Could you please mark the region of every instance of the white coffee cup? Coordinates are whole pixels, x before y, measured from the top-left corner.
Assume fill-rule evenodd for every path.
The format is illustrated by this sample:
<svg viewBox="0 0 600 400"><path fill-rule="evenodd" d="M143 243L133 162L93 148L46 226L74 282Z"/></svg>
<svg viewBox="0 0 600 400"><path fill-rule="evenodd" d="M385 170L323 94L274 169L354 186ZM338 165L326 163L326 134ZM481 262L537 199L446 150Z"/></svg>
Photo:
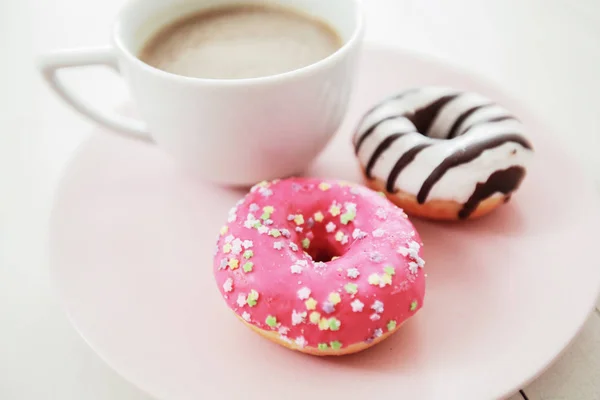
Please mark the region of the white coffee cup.
<svg viewBox="0 0 600 400"><path fill-rule="evenodd" d="M137 0L129 3L119 13L112 29L111 47L105 48L63 50L41 56L39 63L43 75L54 90L75 109L98 123L126 136L154 142L184 164L208 180L225 184L243 185L300 173L314 160L340 125L346 112L352 89L364 27L364 20L359 0L256 0L247 2L274 4L293 8L325 21L340 34L344 44L337 52L312 65L286 73L260 78L229 80L191 78L169 73L152 67L139 60L137 55L149 38L161 28L182 16L213 6L239 4L240 0ZM56 74L57 70L90 65L104 65L119 71L127 84L142 120L126 118L108 110L103 111L92 107L65 87Z"/></svg>

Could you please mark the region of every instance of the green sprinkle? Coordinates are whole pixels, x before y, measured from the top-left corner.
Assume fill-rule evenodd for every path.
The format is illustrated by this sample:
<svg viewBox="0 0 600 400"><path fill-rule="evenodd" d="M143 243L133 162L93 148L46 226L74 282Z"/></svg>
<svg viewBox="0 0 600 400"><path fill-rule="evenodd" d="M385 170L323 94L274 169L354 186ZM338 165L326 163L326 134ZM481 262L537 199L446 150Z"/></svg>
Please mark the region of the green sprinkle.
<svg viewBox="0 0 600 400"><path fill-rule="evenodd" d="M271 216L270 213L266 212L263 212L262 216L261 214L261 219L264 221L268 220L270 217Z"/></svg>
<svg viewBox="0 0 600 400"><path fill-rule="evenodd" d="M256 229L260 228L262 225L262 223L258 220L257 220L253 223L252 227Z"/></svg>
<svg viewBox="0 0 600 400"><path fill-rule="evenodd" d="M382 197L386 197L385 193L383 191L379 191L378 194Z"/></svg>
<svg viewBox="0 0 600 400"><path fill-rule="evenodd" d="M330 345L333 350L338 350L342 347L342 343L338 341L334 341L330 342Z"/></svg>
<svg viewBox="0 0 600 400"><path fill-rule="evenodd" d="M259 293L255 290L253 288L247 296L247 304L251 307L252 307L256 306L258 298L259 298Z"/></svg>
<svg viewBox="0 0 600 400"><path fill-rule="evenodd" d="M266 319L266 321L265 321L268 326L272 328L276 327L278 323L276 317L269 315Z"/></svg>
<svg viewBox="0 0 600 400"><path fill-rule="evenodd" d="M281 232L277 229L272 229L269 231L269 235L276 238L281 236Z"/></svg>
<svg viewBox="0 0 600 400"><path fill-rule="evenodd" d="M244 264L242 268L243 268L244 272L246 272L247 273L252 271L254 266L253 262L251 262L249 261Z"/></svg>
<svg viewBox="0 0 600 400"><path fill-rule="evenodd" d="M358 292L358 288L357 284L351 283L347 283L344 287L347 293L353 295L357 293Z"/></svg>
<svg viewBox="0 0 600 400"><path fill-rule="evenodd" d="M254 254L252 250L247 250L243 253L243 257L246 259L249 259L253 257Z"/></svg>
<svg viewBox="0 0 600 400"><path fill-rule="evenodd" d="M338 331L341 325L341 323L338 319L334 318L331 318L328 320L329 324L329 329L332 331Z"/></svg>
<svg viewBox="0 0 600 400"><path fill-rule="evenodd" d="M326 343L319 343L318 345L318 349L321 350L327 350L328 346L328 344Z"/></svg>
<svg viewBox="0 0 600 400"><path fill-rule="evenodd" d="M397 322L394 320L390 320L387 325L387 326L388 331L391 331L395 329L397 325Z"/></svg>
<svg viewBox="0 0 600 400"><path fill-rule="evenodd" d="M410 311L415 311L417 309L418 305L418 304L417 300L413 300L410 305Z"/></svg>
<svg viewBox="0 0 600 400"><path fill-rule="evenodd" d="M354 220L356 216L356 213L353 211L349 211L341 215L340 219L342 224L347 225L349 222Z"/></svg>
<svg viewBox="0 0 600 400"><path fill-rule="evenodd" d="M304 249L308 249L310 245L310 240L308 238L304 238L302 241L302 245Z"/></svg>
<svg viewBox="0 0 600 400"><path fill-rule="evenodd" d="M388 275L392 276L395 275L395 269L391 266L388 266L384 267L384 272Z"/></svg>

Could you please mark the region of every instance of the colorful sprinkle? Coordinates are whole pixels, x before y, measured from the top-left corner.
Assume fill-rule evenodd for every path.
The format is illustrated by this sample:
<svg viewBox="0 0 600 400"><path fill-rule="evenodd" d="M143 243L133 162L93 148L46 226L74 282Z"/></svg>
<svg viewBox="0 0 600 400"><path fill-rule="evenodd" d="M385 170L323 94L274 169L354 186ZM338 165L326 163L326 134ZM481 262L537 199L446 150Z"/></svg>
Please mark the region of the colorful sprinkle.
<svg viewBox="0 0 600 400"><path fill-rule="evenodd" d="M315 311L312 311L309 317L309 321L313 324L318 324L320 320L321 315L319 312Z"/></svg>
<svg viewBox="0 0 600 400"><path fill-rule="evenodd" d="M283 249L283 245L284 245L282 241L277 241L275 242L274 242L273 246L275 250L281 250Z"/></svg>
<svg viewBox="0 0 600 400"><path fill-rule="evenodd" d="M380 238L384 236L385 232L383 229L379 228L380 229L377 229L372 232L372 236L376 238Z"/></svg>
<svg viewBox="0 0 600 400"><path fill-rule="evenodd" d="M336 227L335 223L331 222L329 222L326 226L326 231L329 233L333 233L335 231Z"/></svg>
<svg viewBox="0 0 600 400"><path fill-rule="evenodd" d="M336 292L333 292L329 294L328 299L333 305L336 305L340 303L341 302L341 298L340 294Z"/></svg>
<svg viewBox="0 0 600 400"><path fill-rule="evenodd" d="M281 232L277 229L272 229L269 231L269 235L276 238L281 236Z"/></svg>
<svg viewBox="0 0 600 400"><path fill-rule="evenodd" d="M356 279L360 274L359 270L356 268L351 268L347 270L347 275L349 278Z"/></svg>
<svg viewBox="0 0 600 400"><path fill-rule="evenodd" d="M231 292L233 289L233 282L232 278L228 278L224 283L223 286L223 290L226 292Z"/></svg>
<svg viewBox="0 0 600 400"><path fill-rule="evenodd" d="M331 185L329 183L323 182L318 185L318 186L320 190L325 191L329 190L331 187Z"/></svg>
<svg viewBox="0 0 600 400"><path fill-rule="evenodd" d="M243 257L246 259L249 259L253 257L254 254L252 250L247 250L243 253Z"/></svg>
<svg viewBox="0 0 600 400"><path fill-rule="evenodd" d="M340 242L342 241L344 237L344 233L342 231L338 231L335 235L335 239Z"/></svg>
<svg viewBox="0 0 600 400"><path fill-rule="evenodd" d="M250 322L251 318L251 316L248 312L244 311L246 312L243 312L242 317L246 322Z"/></svg>
<svg viewBox="0 0 600 400"><path fill-rule="evenodd" d="M383 330L379 328L377 329L376 329L374 333L374 337L377 338L381 337L383 334Z"/></svg>
<svg viewBox="0 0 600 400"><path fill-rule="evenodd" d="M300 324L304 322L307 315L307 312L298 312L295 310L293 310L291 319L292 321L292 325L295 326Z"/></svg>
<svg viewBox="0 0 600 400"><path fill-rule="evenodd" d="M265 322L269 327L274 328L276 327L278 323L276 317L270 315L266 318Z"/></svg>
<svg viewBox="0 0 600 400"><path fill-rule="evenodd" d="M355 239L361 239L365 238L368 234L366 232L359 230L361 229L355 228L351 236Z"/></svg>
<svg viewBox="0 0 600 400"><path fill-rule="evenodd" d="M235 259L230 259L228 264L231 270L234 270L238 268L239 266L239 260Z"/></svg>
<svg viewBox="0 0 600 400"><path fill-rule="evenodd" d="M318 347L319 350L327 350L328 348L328 344L326 343L319 343L317 347Z"/></svg>
<svg viewBox="0 0 600 400"><path fill-rule="evenodd" d="M304 337L300 336L295 339L295 341L296 345L301 348L304 348L306 346L307 342Z"/></svg>
<svg viewBox="0 0 600 400"><path fill-rule="evenodd" d="M229 227L226 225L224 226L220 229L220 234L221 236L225 235L228 231Z"/></svg>
<svg viewBox="0 0 600 400"><path fill-rule="evenodd" d="M410 311L414 311L416 310L418 306L418 302L417 300L413 300L410 305Z"/></svg>
<svg viewBox="0 0 600 400"><path fill-rule="evenodd" d="M380 277L378 274L374 273L368 277L368 283L372 285L379 285L380 283Z"/></svg>
<svg viewBox="0 0 600 400"><path fill-rule="evenodd" d="M323 303L322 307L323 311L329 314L333 313L335 311L335 307L334 304L328 301L327 301Z"/></svg>
<svg viewBox="0 0 600 400"><path fill-rule="evenodd" d="M305 301L305 305L308 310L315 310L317 305L317 301L314 299L313 298L309 298L309 299Z"/></svg>
<svg viewBox="0 0 600 400"><path fill-rule="evenodd" d="M297 291L298 298L301 300L305 300L309 299L311 292L310 288L304 287Z"/></svg>
<svg viewBox="0 0 600 400"><path fill-rule="evenodd" d="M377 207L376 213L375 213L378 218L382 220L386 220L387 218L387 213L384 208L379 207L378 209Z"/></svg>
<svg viewBox="0 0 600 400"><path fill-rule="evenodd" d="M299 249L298 245L292 242L289 243L289 248L293 251L295 252L299 250Z"/></svg>
<svg viewBox="0 0 600 400"><path fill-rule="evenodd" d="M348 294L354 295L357 294L358 290L358 285L357 285L353 283L347 283L344 287L344 288Z"/></svg>
<svg viewBox="0 0 600 400"><path fill-rule="evenodd" d="M243 294L239 294L237 299L237 303L239 307L243 307L248 304L247 301L247 296Z"/></svg>
<svg viewBox="0 0 600 400"><path fill-rule="evenodd" d="M319 211L314 214L314 220L317 222L322 222L324 218L324 216L322 212Z"/></svg>
<svg viewBox="0 0 600 400"><path fill-rule="evenodd" d="M382 313L384 310L384 305L382 301L376 300L371 307L371 309L375 311L377 313Z"/></svg>
<svg viewBox="0 0 600 400"><path fill-rule="evenodd" d="M390 320L387 325L387 326L388 331L391 331L395 329L397 325L397 322L394 320Z"/></svg>
<svg viewBox="0 0 600 400"><path fill-rule="evenodd" d="M337 350L341 349L342 345L342 343L338 341L333 341L329 343L331 344L330 345L333 350Z"/></svg>
<svg viewBox="0 0 600 400"><path fill-rule="evenodd" d="M302 246L304 249L308 249L310 246L310 239L306 238L305 237L302 241Z"/></svg>
<svg viewBox="0 0 600 400"><path fill-rule="evenodd" d="M394 270L393 266L385 266L384 269L385 274L392 276L395 275L395 268Z"/></svg>
<svg viewBox="0 0 600 400"><path fill-rule="evenodd" d="M334 217L340 215L341 211L341 210L340 206L334 203L335 204L332 204L329 210L329 213Z"/></svg>
<svg viewBox="0 0 600 400"><path fill-rule="evenodd" d="M250 240L244 240L242 244L242 247L243 245L244 249L248 249L252 247L253 247L253 242Z"/></svg>
<svg viewBox="0 0 600 400"><path fill-rule="evenodd" d="M293 221L297 224L295 225L301 225L305 223L304 218L302 214L297 214L299 215L296 215Z"/></svg>
<svg viewBox="0 0 600 400"><path fill-rule="evenodd" d="M418 270L418 264L415 262L409 262L408 267L409 271L413 274L417 274Z"/></svg>
<svg viewBox="0 0 600 400"><path fill-rule="evenodd" d="M319 330L328 330L330 329L329 320L325 318L321 318L318 324Z"/></svg>
<svg viewBox="0 0 600 400"><path fill-rule="evenodd" d="M249 261L245 263L242 268L244 272L248 273L252 271L254 266L253 262Z"/></svg>
<svg viewBox="0 0 600 400"><path fill-rule="evenodd" d="M381 277L380 287L384 287L387 285L391 285L392 281L392 276L387 274L383 274Z"/></svg>
<svg viewBox="0 0 600 400"><path fill-rule="evenodd" d="M371 315L370 318L373 321L377 321L381 318L379 314L375 313Z"/></svg>
<svg viewBox="0 0 600 400"><path fill-rule="evenodd" d="M293 264L290 268L292 274L301 274L303 270L302 266L298 264Z"/></svg>
<svg viewBox="0 0 600 400"><path fill-rule="evenodd" d="M328 321L329 327L329 329L333 331L337 331L340 329L341 323L338 319L334 318L330 318Z"/></svg>
<svg viewBox="0 0 600 400"><path fill-rule="evenodd" d="M259 298L259 294L256 290L252 289L248 295L246 300L248 305L251 307L257 306L256 305Z"/></svg>
<svg viewBox="0 0 600 400"><path fill-rule="evenodd" d="M230 253L232 248L232 245L230 243L226 243L223 247L223 252L226 254Z"/></svg>
<svg viewBox="0 0 600 400"><path fill-rule="evenodd" d="M351 305L353 312L362 312L364 307L364 303L357 299L355 299L351 304Z"/></svg>

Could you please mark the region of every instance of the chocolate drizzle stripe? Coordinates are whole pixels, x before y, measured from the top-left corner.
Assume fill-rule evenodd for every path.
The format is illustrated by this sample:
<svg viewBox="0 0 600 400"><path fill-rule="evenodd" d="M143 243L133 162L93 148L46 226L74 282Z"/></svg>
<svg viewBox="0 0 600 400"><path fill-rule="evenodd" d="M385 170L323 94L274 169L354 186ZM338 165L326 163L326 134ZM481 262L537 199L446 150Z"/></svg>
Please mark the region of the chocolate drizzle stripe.
<svg viewBox="0 0 600 400"><path fill-rule="evenodd" d="M477 122L471 125L460 134L463 135L472 129L476 127L484 124L493 123L504 122L502 121L513 120L518 121L514 116L507 115L501 116L500 116L485 120Z"/></svg>
<svg viewBox="0 0 600 400"><path fill-rule="evenodd" d="M506 143L511 142L519 144L525 148L531 149L530 143L522 136L518 134L502 134L473 144L464 148L445 158L440 165L437 166L427 178L421 187L417 196L417 200L419 204L424 204L432 188L444 175L450 169L469 162L477 158L486 150L501 146Z"/></svg>
<svg viewBox="0 0 600 400"><path fill-rule="evenodd" d="M370 127L365 132L358 140L355 146L355 155L359 152L361 147L367 138L384 122L396 119L406 119L405 115L395 115L384 118L380 120L375 123ZM414 130L410 130L411 133Z"/></svg>
<svg viewBox="0 0 600 400"><path fill-rule="evenodd" d="M416 155L426 148L432 145L430 143L423 143L413 147L402 155L396 163L389 174L388 179L386 185L386 190L390 193L395 193L396 191L394 186L397 178L404 169L415 159Z"/></svg>
<svg viewBox="0 0 600 400"><path fill-rule="evenodd" d="M518 188L525 175L525 170L523 167L515 166L504 170L497 171L490 175L485 183L477 183L476 187L472 195L463 206L458 215L459 219L466 219L476 210L480 203L494 194L499 192L507 196Z"/></svg>
<svg viewBox="0 0 600 400"><path fill-rule="evenodd" d="M429 136L429 131L433 122L444 106L459 96L458 93L441 97L432 103L422 108L415 111L411 114L407 114L406 116L415 126L417 131L426 136Z"/></svg>
<svg viewBox="0 0 600 400"><path fill-rule="evenodd" d="M454 138L458 134L458 130L461 126L464 121L470 116L477 111L482 109L494 105L491 103L487 103L489 104L484 104L473 107L465 111L457 118L452 126L449 131L447 138L450 139Z"/></svg>
<svg viewBox="0 0 600 400"><path fill-rule="evenodd" d="M389 136L381 142L373 153L366 166L365 170L365 174L367 178L372 179L372 169L379 158L383 152L389 148L398 138L404 135L404 133L396 133Z"/></svg>

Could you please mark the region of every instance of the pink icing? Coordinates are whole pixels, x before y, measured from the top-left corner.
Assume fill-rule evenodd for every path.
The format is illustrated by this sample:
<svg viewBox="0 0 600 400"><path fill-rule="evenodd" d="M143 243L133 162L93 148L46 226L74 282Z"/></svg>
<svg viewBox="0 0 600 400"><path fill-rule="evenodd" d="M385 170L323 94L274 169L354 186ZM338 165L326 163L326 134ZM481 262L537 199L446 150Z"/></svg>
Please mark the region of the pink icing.
<svg viewBox="0 0 600 400"><path fill-rule="evenodd" d="M404 212L383 197L367 188L344 182L306 178L294 178L256 185L230 212L228 224L221 229L214 261L215 279L229 307L248 322L262 329L278 331L283 338L311 347L343 347L370 340L398 326L422 307L425 288L420 237ZM314 314L312 323L309 316L315 311L321 315ZM315 310L307 309L313 304L316 300ZM303 252L303 243L309 247Z"/></svg>

